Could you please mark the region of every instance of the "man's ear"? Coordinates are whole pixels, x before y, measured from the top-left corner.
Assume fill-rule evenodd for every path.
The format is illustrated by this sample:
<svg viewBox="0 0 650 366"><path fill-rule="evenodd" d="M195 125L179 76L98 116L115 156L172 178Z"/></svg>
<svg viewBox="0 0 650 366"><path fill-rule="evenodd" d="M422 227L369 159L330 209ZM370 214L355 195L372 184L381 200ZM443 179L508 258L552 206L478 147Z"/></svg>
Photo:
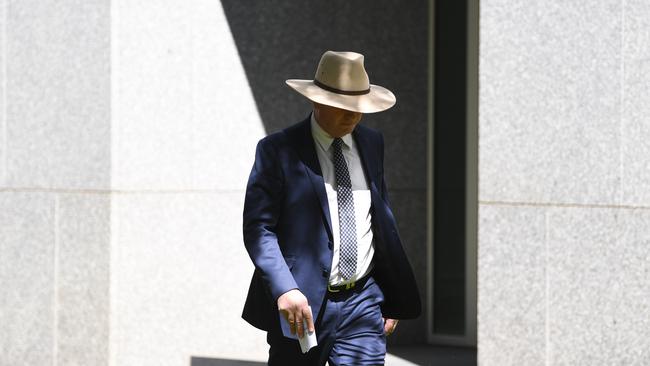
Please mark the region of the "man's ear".
<svg viewBox="0 0 650 366"><path fill-rule="evenodd" d="M318 121L319 113L320 109L322 105L316 102L313 102L312 100L313 107L313 111L314 115Z"/></svg>

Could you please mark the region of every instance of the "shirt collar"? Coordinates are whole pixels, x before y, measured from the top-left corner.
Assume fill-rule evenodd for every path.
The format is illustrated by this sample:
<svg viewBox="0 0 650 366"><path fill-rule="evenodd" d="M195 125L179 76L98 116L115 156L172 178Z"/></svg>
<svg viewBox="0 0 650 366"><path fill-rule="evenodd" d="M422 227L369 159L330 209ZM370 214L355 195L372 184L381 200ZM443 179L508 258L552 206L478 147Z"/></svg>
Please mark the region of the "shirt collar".
<svg viewBox="0 0 650 366"><path fill-rule="evenodd" d="M311 129L313 137L322 148L326 151L328 151L332 143L334 138L330 135L320 126L316 120L313 111L311 114ZM352 147L353 139L351 134L347 134L341 137L341 138L348 149Z"/></svg>

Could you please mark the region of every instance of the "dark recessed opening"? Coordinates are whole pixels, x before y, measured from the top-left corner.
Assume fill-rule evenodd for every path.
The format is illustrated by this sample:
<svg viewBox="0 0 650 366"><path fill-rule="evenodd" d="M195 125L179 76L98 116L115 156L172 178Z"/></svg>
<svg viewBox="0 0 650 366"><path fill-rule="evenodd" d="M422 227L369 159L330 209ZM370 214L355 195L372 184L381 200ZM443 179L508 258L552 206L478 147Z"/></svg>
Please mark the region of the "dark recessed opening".
<svg viewBox="0 0 650 366"><path fill-rule="evenodd" d="M434 221L432 301L433 305L432 329L435 334L448 335L464 335L466 326L465 321L466 298L465 243L466 223L466 158L467 144L466 140L467 76L467 22L468 6L466 1L450 0L439 0L435 2L435 30L434 45L435 49L434 108Z"/></svg>

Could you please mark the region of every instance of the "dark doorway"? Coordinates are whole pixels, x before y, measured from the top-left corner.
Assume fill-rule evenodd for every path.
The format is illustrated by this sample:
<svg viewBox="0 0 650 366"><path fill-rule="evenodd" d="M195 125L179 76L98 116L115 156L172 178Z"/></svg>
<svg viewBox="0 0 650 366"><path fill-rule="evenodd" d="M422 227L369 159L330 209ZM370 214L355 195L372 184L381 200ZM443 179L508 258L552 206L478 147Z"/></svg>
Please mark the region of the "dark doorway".
<svg viewBox="0 0 650 366"><path fill-rule="evenodd" d="M447 343L476 346L476 261L476 235L477 145L478 9L478 0L435 0L433 13L434 35L433 129L432 134L432 186L432 235L430 296L432 304L430 326L433 343Z"/></svg>

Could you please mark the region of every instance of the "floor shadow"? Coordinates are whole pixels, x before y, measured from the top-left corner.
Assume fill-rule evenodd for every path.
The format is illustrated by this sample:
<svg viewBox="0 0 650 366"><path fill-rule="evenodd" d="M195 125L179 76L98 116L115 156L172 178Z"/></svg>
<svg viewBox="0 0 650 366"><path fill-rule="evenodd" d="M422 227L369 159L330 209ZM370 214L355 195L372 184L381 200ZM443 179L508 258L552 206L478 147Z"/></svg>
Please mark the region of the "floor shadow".
<svg viewBox="0 0 650 366"><path fill-rule="evenodd" d="M266 362L258 362L227 359L206 358L202 357L191 357L190 366L257 366L266 365Z"/></svg>
<svg viewBox="0 0 650 366"><path fill-rule="evenodd" d="M477 352L476 348L462 347L446 347L426 345L419 346L399 346L389 347L389 353L403 359L415 364L425 366L473 366L477 365Z"/></svg>
<svg viewBox="0 0 650 366"><path fill-rule="evenodd" d="M415 345L413 346L393 346L388 349L389 353L413 364L424 366L473 366L477 365L477 352L475 348L459 347L443 347L427 345ZM257 366L266 365L266 362L258 362L228 359L223 359L199 357L192 357L190 366Z"/></svg>

